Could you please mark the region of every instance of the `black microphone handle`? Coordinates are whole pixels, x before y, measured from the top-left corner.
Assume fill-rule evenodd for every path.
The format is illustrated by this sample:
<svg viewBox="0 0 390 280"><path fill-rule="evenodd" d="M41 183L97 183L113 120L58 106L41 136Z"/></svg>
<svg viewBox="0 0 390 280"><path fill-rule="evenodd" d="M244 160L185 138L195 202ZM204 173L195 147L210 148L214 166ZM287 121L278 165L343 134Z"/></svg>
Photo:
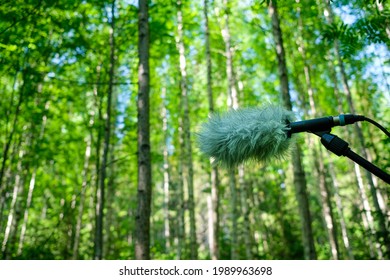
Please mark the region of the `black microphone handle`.
<svg viewBox="0 0 390 280"><path fill-rule="evenodd" d="M291 129L288 133L295 133L308 131L309 132L313 132L326 131L330 129L331 127L335 126L334 119L333 117L322 117L324 118L319 118L313 119L294 122L293 122L288 125Z"/></svg>
<svg viewBox="0 0 390 280"><path fill-rule="evenodd" d="M311 133L330 131L332 127L337 126L343 126L354 123L358 121L364 121L365 117L361 115L346 114L342 114L333 118L332 116L313 119L294 122L289 123L288 126L290 129L288 132L289 136L294 133L303 132L313 132Z"/></svg>

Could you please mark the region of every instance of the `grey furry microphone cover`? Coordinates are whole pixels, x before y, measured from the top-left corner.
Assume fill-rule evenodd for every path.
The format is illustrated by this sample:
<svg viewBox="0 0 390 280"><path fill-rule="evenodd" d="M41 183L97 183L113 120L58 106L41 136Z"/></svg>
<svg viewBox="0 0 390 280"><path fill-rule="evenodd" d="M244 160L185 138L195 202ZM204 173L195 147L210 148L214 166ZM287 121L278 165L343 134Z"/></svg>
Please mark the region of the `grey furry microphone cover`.
<svg viewBox="0 0 390 280"><path fill-rule="evenodd" d="M245 161L252 159L256 161L267 161L275 158L279 159L286 155L292 140L287 134L288 128L286 123L294 121L294 114L290 111L278 106L268 106L264 107L253 107L231 110L222 114L213 114L208 121L202 124L198 133L198 144L202 153L212 158L215 163L219 163L225 167L232 168Z"/></svg>

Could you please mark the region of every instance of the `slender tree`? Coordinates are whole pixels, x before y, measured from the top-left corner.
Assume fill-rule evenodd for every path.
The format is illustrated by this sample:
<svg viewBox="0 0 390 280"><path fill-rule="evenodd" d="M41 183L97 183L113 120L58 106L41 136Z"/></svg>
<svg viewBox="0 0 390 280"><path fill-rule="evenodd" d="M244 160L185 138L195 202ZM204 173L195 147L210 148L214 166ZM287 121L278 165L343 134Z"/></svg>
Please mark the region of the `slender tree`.
<svg viewBox="0 0 390 280"><path fill-rule="evenodd" d="M186 205L184 195L184 186L182 178L183 178L183 171L184 157L182 151L185 149L184 146L182 118L180 116L179 121L178 135L179 141L180 151L178 169L178 180L175 193L176 197L176 201L178 206L176 212L176 218L177 222L176 225L176 229L177 233L175 238L176 252L176 258L180 260L184 258L185 254L186 233L185 228L185 215Z"/></svg>
<svg viewBox="0 0 390 280"><path fill-rule="evenodd" d="M78 210L78 214L75 229L74 239L72 251L72 257L74 260L78 259L79 253L80 236L81 234L82 218L84 213L84 209L88 179L87 175L88 175L89 162L91 154L91 147L92 135L90 135L86 140L86 147L84 160L84 164L82 174L82 182L80 196L80 200ZM93 125L93 120L91 117L91 119Z"/></svg>
<svg viewBox="0 0 390 280"><path fill-rule="evenodd" d="M209 212L209 246L211 258L214 260L219 259L219 246L218 242L219 230L219 186L218 169L216 165L213 165L211 169L210 180L211 178L211 193L208 198ZM214 114L214 101L212 85L213 80L212 73L212 62L211 58L210 37L208 8L209 4L209 0L204 0L203 6L203 10L205 21L205 44L206 52L207 82L207 90L208 98L209 114Z"/></svg>
<svg viewBox="0 0 390 280"><path fill-rule="evenodd" d="M321 147L315 144L311 144L312 148L314 163L319 179L319 185L323 216L328 235L332 258L335 259L340 259L340 254L337 230L337 226L335 222L331 200L331 194L326 179L326 172ZM303 62L304 73L310 107L310 111L309 116L312 118L318 117L316 102L314 98L314 91L312 83L312 79L310 66L307 60L306 48L304 42L304 20L299 4L297 8L298 14L298 48L301 54ZM296 0L297 4L301 1Z"/></svg>
<svg viewBox="0 0 390 280"><path fill-rule="evenodd" d="M25 240L26 230L27 232L28 221L30 209L32 202L34 190L35 189L37 169L38 168L37 163L35 163L31 176L29 183L28 191L27 196L26 202L26 206L24 210L23 221L21 228L21 232L20 233L18 246L17 255L22 255ZM46 125L47 123L47 114L42 117L41 127L38 138L38 143L37 141L36 145L37 147L42 139L43 139ZM45 106L47 110L49 107L49 102L47 102ZM41 90L41 84L37 89ZM37 155L34 156L37 157Z"/></svg>
<svg viewBox="0 0 390 280"><path fill-rule="evenodd" d="M138 99L137 103L138 113L138 191L137 197L138 205L136 214L135 259L150 259L150 223L152 190L151 185L151 169L150 142L149 98L149 87L150 80L149 75L149 16L148 11L149 5L147 0L139 0L138 27L138 52L139 56L138 77Z"/></svg>
<svg viewBox="0 0 390 280"><path fill-rule="evenodd" d="M188 205L190 229L190 245L191 259L198 259L198 249L196 231L195 206L194 199L194 176L192 156L191 133L190 129L191 129L189 113L188 96L188 85L185 53L183 21L182 4L181 0L177 0L177 27L178 35L176 39L177 46L179 53L180 83L181 99L181 107L183 114L182 118L183 124L183 138L184 150L183 152L185 164L185 172L188 195Z"/></svg>
<svg viewBox="0 0 390 280"><path fill-rule="evenodd" d="M231 37L229 24L230 18L230 11L229 2L225 0L223 2L224 15L223 13L224 22L221 30L225 45L226 69L227 78L228 82L227 93L228 109L238 109L238 93L236 85L236 80L233 63L233 53L231 43ZM238 213L238 196L236 174L236 170L232 168L228 171L229 173L229 184L230 192L231 200L230 198L231 215L230 219L232 224L231 233L231 259L239 259L238 242L238 223L237 223L239 214Z"/></svg>
<svg viewBox="0 0 390 280"><path fill-rule="evenodd" d="M19 153L19 157L17 167L18 174L15 177L15 181L13 190L12 195L12 199L9 212L3 241L2 242L2 250L1 248L3 260L4 259L8 259L9 257L9 237L16 233L13 232L17 229L12 225L16 224L15 220L16 214L16 205L17 199L19 195L21 186L23 182L22 175L22 160L25 154L25 150L24 149L20 149Z"/></svg>
<svg viewBox="0 0 390 280"><path fill-rule="evenodd" d="M164 134L163 157L163 181L164 203L164 231L165 245L165 249L167 253L169 252L171 247L170 220L169 208L170 202L170 182L171 184L170 174L169 151L168 152L169 146L168 148L169 143L168 120L168 111L165 104L166 100L166 89L165 86L162 90L162 94L163 106L161 116L162 114L163 130Z"/></svg>
<svg viewBox="0 0 390 280"><path fill-rule="evenodd" d="M312 220L309 205L308 193L307 190L305 173L302 164L302 153L299 144L297 143L294 148L294 152L292 157L294 174L294 184L299 207L302 229L302 234L305 256L306 259L317 259L315 248L312 225ZM272 20L272 28L278 64L278 69L281 88L282 98L284 105L287 109L292 110L291 96L289 90L288 74L287 70L285 53L284 49L283 40L276 0L271 0L269 3L268 10Z"/></svg>
<svg viewBox="0 0 390 280"><path fill-rule="evenodd" d="M1 223L2 217L5 200L5 196L6 188L5 184L3 183L5 171L6 169L6 165L9 155L9 153L18 122L19 116L21 109L22 104L25 97L25 92L26 80L25 82L24 78L21 86L19 90L18 104L16 105L14 117L10 134L7 137L7 141L3 150L2 156L2 160L0 170L0 225ZM25 71L24 70L22 77L26 77Z"/></svg>
<svg viewBox="0 0 390 280"><path fill-rule="evenodd" d="M332 180L335 193L336 207L337 207L340 224L341 231L342 235L342 238L345 249L347 252L348 259L353 260L354 256L352 248L350 242L350 238L348 232L346 223L345 218L344 208L342 200L340 196L339 189L339 182L335 174L334 167L332 163L330 163L329 166L329 170Z"/></svg>
<svg viewBox="0 0 390 280"><path fill-rule="evenodd" d="M102 161L99 172L99 184L96 197L96 224L95 229L94 252L94 259L98 260L103 259L103 240L104 218L105 190L106 186L107 168L109 153L111 133L111 122L112 100L114 85L115 59L115 6L116 8L115 0L113 0L111 5L110 26L109 42L110 52L109 77L106 110L106 116L104 128L104 137Z"/></svg>

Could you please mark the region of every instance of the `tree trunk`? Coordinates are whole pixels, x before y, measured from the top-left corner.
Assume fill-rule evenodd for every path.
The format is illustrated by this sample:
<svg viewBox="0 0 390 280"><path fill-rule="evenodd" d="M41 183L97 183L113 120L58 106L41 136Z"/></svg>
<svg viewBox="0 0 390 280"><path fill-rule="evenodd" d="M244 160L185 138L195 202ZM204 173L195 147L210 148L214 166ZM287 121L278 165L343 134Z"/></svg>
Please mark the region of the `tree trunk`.
<svg viewBox="0 0 390 280"><path fill-rule="evenodd" d="M385 255L390 258L390 239L389 232L386 225L386 219L379 202L380 201L378 197L381 195L375 186L372 175L368 170L364 169L366 177L369 187L371 195L372 202L374 206L375 210L375 214L378 224L378 228L377 233L378 243L382 239L386 249ZM336 54L338 57L339 65L342 78L342 82L347 93L347 98L349 106L349 110L352 114L356 114L352 101L352 97L350 89L347 80L347 76L345 70L344 65L342 60L338 49L336 47ZM365 142L361 127L359 123L354 125L355 131L358 137L361 147L361 151L363 158L365 158L372 163L372 158L366 149Z"/></svg>
<svg viewBox="0 0 390 280"><path fill-rule="evenodd" d="M251 211L249 195L249 185L245 181L244 177L245 173L244 166L240 165L238 170L239 176L239 185L241 189L240 191L241 199L241 207L242 211L241 212L243 216L242 232L244 240L245 248L245 259L250 261L253 257L252 250L252 241L251 222L250 217Z"/></svg>
<svg viewBox="0 0 390 280"><path fill-rule="evenodd" d="M227 106L231 109L238 109L238 96L237 92L233 62L233 54L231 44L231 38L229 24L229 18L230 10L228 0L223 0L224 10L224 21L225 21L221 30L225 45L226 68L226 72L228 81L227 102ZM231 217L230 217L232 225L231 232L231 259L239 259L238 248L238 223L237 225L238 217L238 199L237 201L238 196L236 180L236 173L235 169L229 169L229 178L230 194L231 198L230 202L231 212Z"/></svg>
<svg viewBox="0 0 390 280"><path fill-rule="evenodd" d="M18 245L17 255L21 255L23 250L25 236L27 229L27 227L29 212L32 202L34 187L35 189L35 184L37 168L37 163L35 163L29 184L29 187L27 197L26 204L23 217L23 221ZM39 144L43 138L46 125L47 121L47 117L45 114L42 118L42 121L41 128L37 144L38 146ZM48 110L49 106L49 102L48 101L45 105L45 109ZM41 85L38 86L38 91L41 91ZM35 158L38 155L34 155Z"/></svg>
<svg viewBox="0 0 390 280"><path fill-rule="evenodd" d="M73 251L72 256L73 259L76 260L78 259L80 239L80 234L81 230L82 220L84 210L85 198L85 194L87 186L88 179L87 174L88 176L89 161L91 153L91 147L92 135L90 135L87 139L84 161L84 164L82 174L82 182L80 195L80 199L77 219L74 237L74 241L72 251Z"/></svg>
<svg viewBox="0 0 390 280"><path fill-rule="evenodd" d="M348 259L353 260L354 258L353 252L352 248L350 244L350 239L348 233L344 215L344 209L341 198L339 192L339 183L336 177L336 175L334 171L333 163L329 163L329 170L330 174L333 184L335 194L334 194L336 202L336 206L338 211L338 215L340 220L340 224L343 242L346 250L347 251Z"/></svg>
<svg viewBox="0 0 390 280"><path fill-rule="evenodd" d="M164 202L163 206L164 220L164 229L165 249L165 253L169 253L171 247L170 220L169 208L170 200L170 172L169 157L168 146L169 140L167 112L166 103L165 105L166 99L166 90L165 86L162 90L162 95L163 105L162 112L164 140L163 151L163 184Z"/></svg>
<svg viewBox="0 0 390 280"><path fill-rule="evenodd" d="M107 176L108 180L107 185L106 208L105 230L104 243L103 256L112 259L114 256L111 255L113 246L115 246L113 238L113 230L110 230L113 228L115 219L114 214L114 209L113 205L115 205L115 192L116 194L115 187L115 173L116 175L115 169L116 165L115 164L115 145L111 144L110 151L111 151L110 156L109 171ZM112 119L116 119L115 114Z"/></svg>
<svg viewBox="0 0 390 280"><path fill-rule="evenodd" d="M340 254L338 238L337 230L337 226L334 218L333 207L331 203L331 194L328 187L326 180L326 171L324 163L322 159L323 155L320 147L314 147L313 151L313 155L315 162L317 173L319 176L319 182L320 194L321 198L322 210L329 241L332 258L335 260L340 259Z"/></svg>
<svg viewBox="0 0 390 280"><path fill-rule="evenodd" d="M148 0L139 0L138 29L138 49L139 55L138 84L139 88L137 104L138 114L138 189L137 198L138 202L135 225L136 226L135 241L135 259L142 260L150 259L150 226L151 204L152 189L151 182L151 176L150 135L149 104L149 41L149 29Z"/></svg>
<svg viewBox="0 0 390 280"><path fill-rule="evenodd" d="M3 246L5 242L5 247L3 251L3 259L10 259L14 255L17 244L17 240L18 230L21 219L21 214L22 200L17 198L22 196L24 190L23 186L25 186L26 174L29 174L29 160L25 164L23 161L27 154L27 150L23 147L29 147L31 144L31 133L22 132L18 140L18 143L14 149L10 158L11 163L12 162L12 158L16 157L16 154L19 153L19 157L17 165L17 170L15 175L14 188L18 189L16 195L13 191L13 199L12 199L8 215L7 225L4 236ZM23 128L24 131L28 131L29 129L26 124ZM10 224L9 232L7 238L8 224ZM6 172L6 174L10 172L10 170ZM1 223L0 224L0 228L2 228ZM15 202L13 200L15 196Z"/></svg>
<svg viewBox="0 0 390 280"><path fill-rule="evenodd" d="M25 152L23 149L19 151L19 157L17 167L17 173L15 177L15 179L12 198L6 226L4 237L2 244L2 258L3 260L8 259L8 241L10 236L13 235L12 229L17 230L15 229L17 228L13 227L16 213L16 203L20 190L20 186L22 185L22 181L23 181L21 177L23 172L22 167L22 162Z"/></svg>
<svg viewBox="0 0 390 280"><path fill-rule="evenodd" d="M230 201L230 210L231 212L229 217L231 221L231 259L235 260L239 258L238 251L238 227L237 223L238 219L237 206L237 201L236 182L236 178L234 170L231 169L227 172L229 172L229 179Z"/></svg>
<svg viewBox="0 0 390 280"><path fill-rule="evenodd" d="M307 189L306 186L306 179L302 164L302 153L299 145L295 144L294 150L295 150L292 156L294 177L294 184L299 207L302 227L302 234L305 256L306 259L317 259L315 248L311 222L312 222L309 206ZM271 0L269 3L269 11L272 21L272 27L278 63L278 68L281 86L282 99L285 107L289 110L292 110L292 106L289 88L287 70L284 48L276 0Z"/></svg>
<svg viewBox="0 0 390 280"><path fill-rule="evenodd" d="M176 231L177 231L175 239L176 251L176 259L183 259L184 254L183 254L185 247L186 234L185 229L185 207L186 209L184 196L183 173L183 167L184 161L183 157L184 157L182 152L179 152L178 177L177 187L175 191L177 209L176 222L177 220L176 227ZM183 134L182 123L182 118L179 118L179 141L180 151L184 150Z"/></svg>
<svg viewBox="0 0 390 280"><path fill-rule="evenodd" d="M95 228L94 251L94 259L99 260L103 259L103 243L104 215L105 193L106 184L107 164L109 153L111 130L111 115L112 99L114 83L115 57L115 0L112 1L111 8L111 13L110 34L109 38L110 54L109 76L109 80L107 96L106 115L104 137L103 153L101 167L100 165L99 184L96 196L96 224Z"/></svg>
<svg viewBox="0 0 390 280"><path fill-rule="evenodd" d="M236 85L236 80L233 63L233 53L231 43L231 39L229 23L230 19L230 10L228 0L224 0L223 3L225 11L224 16L225 21L221 30L223 39L224 39L225 45L226 68L226 72L228 81L228 104L227 104L230 109L238 109L239 106L238 101L238 93Z"/></svg>
<svg viewBox="0 0 390 280"><path fill-rule="evenodd" d="M19 91L18 102L15 108L15 112L10 133L7 137L6 143L4 147L0 169L0 229L2 225L3 210L5 203L6 184L3 183L8 156L9 150L11 148L12 140L18 125L20 110L21 112L22 105L25 100L25 91L26 85L28 81L27 72L27 63L30 52L26 52L24 55L22 65L22 70L17 69L14 78L11 97L11 105L8 109L6 115L6 123L8 123L11 110L14 108L12 101L16 86L18 73L21 72L22 76L22 80L21 85ZM34 31L35 25L31 26L30 34ZM8 134L8 130L6 127L6 133Z"/></svg>
<svg viewBox="0 0 390 280"><path fill-rule="evenodd" d="M331 202L331 193L326 181L326 172L321 147L316 144L312 144L313 158L315 167L316 167L319 178L319 184L323 216L328 235L332 258L335 259L340 259L339 246L336 223L334 219L333 208ZM304 65L304 72L310 107L310 117L313 118L318 117L317 114L316 103L314 99L314 90L311 81L311 70L306 58L306 49L304 43L304 36L303 32L304 26L303 19L301 12L300 6L297 7L298 15L298 29L299 33L298 35L299 39L298 40L299 50L301 54ZM298 3L301 1L297 0L295 1Z"/></svg>
<svg viewBox="0 0 390 280"><path fill-rule="evenodd" d="M183 112L183 126L184 146L185 148L183 152L184 153L185 167L186 167L185 172L188 194L188 205L190 229L190 247L191 259L196 260L198 257L198 248L196 234L195 203L194 202L193 169L192 154L191 135L190 131L191 127L190 123L188 99L188 91L186 67L185 48L183 34L183 24L182 5L181 0L177 0L177 5L178 34L176 42L179 53L180 61L179 63L181 79L180 78L181 98L181 108Z"/></svg>
<svg viewBox="0 0 390 280"><path fill-rule="evenodd" d="M5 169L9 151L10 150L13 138L17 125L22 104L24 99L24 92L26 81L27 76L23 73L23 81L21 87L19 91L19 97L17 105L16 105L14 118L9 136L7 137L7 141L4 148L2 156L2 160L0 170L0 219L2 219L2 217L5 201L5 193L6 191L5 184L3 184Z"/></svg>
<svg viewBox="0 0 390 280"><path fill-rule="evenodd" d="M359 195L361 199L362 203L362 218L364 227L369 230L370 235L368 239L370 250L370 256L373 258L376 254L380 260L383 258L383 253L378 242L376 238L376 234L374 226L374 220L372 214L371 206L369 204L368 198L365 190L363 180L360 169L359 165L355 163L354 165ZM371 240L374 238L374 241Z"/></svg>
<svg viewBox="0 0 390 280"><path fill-rule="evenodd" d="M211 172L210 176L211 182L211 193L208 198L209 216L209 247L211 259L215 260L219 259L219 246L218 242L219 230L219 186L218 169L216 165L211 166ZM203 9L205 20L205 41L206 53L207 75L207 90L208 96L209 114L214 114L214 101L212 87L212 67L210 45L210 36L208 16L208 0L204 0L204 11Z"/></svg>
<svg viewBox="0 0 390 280"><path fill-rule="evenodd" d="M369 244L370 251L370 255L373 259L376 254L381 257L382 253L376 249L378 247L373 245L372 238L375 234L373 231L374 227L372 218L370 218L371 214L371 210L367 209L366 210L366 206L370 207L365 193L363 180L361 178L360 168L358 164L350 162L352 166L353 164L356 178L356 182L358 189L360 200L360 209L362 209L362 216L363 226L365 230L369 232L367 241ZM343 112L342 101L340 95L336 73L334 70L333 65L331 60L329 60L328 65L331 72L331 77L333 84L333 89L335 98L337 101L337 107L339 112ZM344 133L344 138L347 138L348 133Z"/></svg>

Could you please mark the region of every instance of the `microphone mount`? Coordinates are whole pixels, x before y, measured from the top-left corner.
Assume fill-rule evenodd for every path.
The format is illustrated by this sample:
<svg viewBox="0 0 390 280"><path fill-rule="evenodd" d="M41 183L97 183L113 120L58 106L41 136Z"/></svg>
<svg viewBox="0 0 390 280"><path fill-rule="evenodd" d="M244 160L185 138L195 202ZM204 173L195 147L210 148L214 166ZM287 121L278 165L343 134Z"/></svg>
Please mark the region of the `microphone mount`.
<svg viewBox="0 0 390 280"><path fill-rule="evenodd" d="M354 152L349 148L349 143L340 138L336 135L330 133L331 131L329 128L329 130L318 132L312 132L321 138L321 142L324 147L338 156L345 156L358 164L385 182L390 184L390 175L362 157Z"/></svg>

